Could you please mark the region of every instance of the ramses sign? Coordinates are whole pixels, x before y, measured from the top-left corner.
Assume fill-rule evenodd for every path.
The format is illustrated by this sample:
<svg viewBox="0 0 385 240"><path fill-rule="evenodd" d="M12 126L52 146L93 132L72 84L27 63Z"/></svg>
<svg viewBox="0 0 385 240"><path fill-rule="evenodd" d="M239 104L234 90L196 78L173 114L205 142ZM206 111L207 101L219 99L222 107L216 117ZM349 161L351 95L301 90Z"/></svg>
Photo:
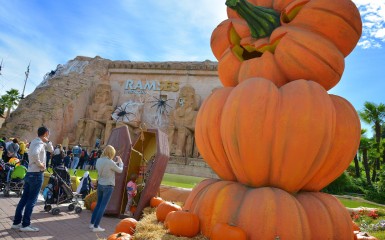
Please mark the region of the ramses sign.
<svg viewBox="0 0 385 240"><path fill-rule="evenodd" d="M179 91L179 82L166 81L146 80L147 81L143 82L140 80L126 80L125 89L125 93L128 94L132 93L135 94L145 94L147 89L148 90L159 91L171 92L175 92Z"/></svg>

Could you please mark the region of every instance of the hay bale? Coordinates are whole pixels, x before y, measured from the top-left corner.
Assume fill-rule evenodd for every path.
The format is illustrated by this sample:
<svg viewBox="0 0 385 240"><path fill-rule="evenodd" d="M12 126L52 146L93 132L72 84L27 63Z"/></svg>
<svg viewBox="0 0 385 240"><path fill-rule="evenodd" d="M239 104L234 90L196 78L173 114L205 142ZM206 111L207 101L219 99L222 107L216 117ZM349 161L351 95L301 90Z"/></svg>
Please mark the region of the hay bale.
<svg viewBox="0 0 385 240"><path fill-rule="evenodd" d="M164 227L163 223L159 223L156 218L156 208L147 207L143 211L143 217L137 224L133 240L146 240L150 239L169 240L209 240L205 236L199 235L193 238L179 237L172 235L167 233L167 229Z"/></svg>

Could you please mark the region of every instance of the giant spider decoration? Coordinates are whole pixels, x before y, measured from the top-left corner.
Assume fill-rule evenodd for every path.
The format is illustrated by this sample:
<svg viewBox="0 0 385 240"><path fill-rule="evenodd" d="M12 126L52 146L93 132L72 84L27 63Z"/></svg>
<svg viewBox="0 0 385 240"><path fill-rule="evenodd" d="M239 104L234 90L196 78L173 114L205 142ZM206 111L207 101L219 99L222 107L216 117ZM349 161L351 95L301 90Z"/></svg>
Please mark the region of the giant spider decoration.
<svg viewBox="0 0 385 240"><path fill-rule="evenodd" d="M112 115L113 118L117 123L120 119L120 121L124 121L128 122L132 120L132 119L136 117L136 114L129 111L126 109L128 108L130 104L128 103L127 103L124 105L118 106L114 111ZM130 118L130 115L133 115L133 118Z"/></svg>
<svg viewBox="0 0 385 240"><path fill-rule="evenodd" d="M156 111L158 115L163 115L164 113L168 114L167 107L172 108L172 107L166 102L174 99L164 99L168 97L166 96L161 94L161 91L159 97L151 96L156 99L154 101L150 101L150 103L154 103L151 107L151 108L156 107Z"/></svg>

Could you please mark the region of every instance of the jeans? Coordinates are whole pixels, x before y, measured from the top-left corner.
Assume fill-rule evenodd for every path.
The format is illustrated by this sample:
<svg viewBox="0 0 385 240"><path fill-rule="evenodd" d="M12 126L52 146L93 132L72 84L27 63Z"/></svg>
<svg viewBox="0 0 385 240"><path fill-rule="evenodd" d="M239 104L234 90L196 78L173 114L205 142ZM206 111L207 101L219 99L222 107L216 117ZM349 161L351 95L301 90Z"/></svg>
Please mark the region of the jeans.
<svg viewBox="0 0 385 240"><path fill-rule="evenodd" d="M19 225L22 221L22 226L25 227L30 225L32 211L37 201L38 196L43 183L43 172L28 172L24 179L25 183L24 184L24 188L22 196L17 206L13 223L15 225ZM24 209L24 217L22 215Z"/></svg>
<svg viewBox="0 0 385 240"><path fill-rule="evenodd" d="M77 166L79 162L79 157L73 157L73 161L71 167L71 169L76 169Z"/></svg>
<svg viewBox="0 0 385 240"><path fill-rule="evenodd" d="M98 184L97 191L97 203L91 218L91 225L92 223L96 229L99 226L101 219L104 214L104 212L111 197L112 193L114 189L114 186L108 185L102 185Z"/></svg>

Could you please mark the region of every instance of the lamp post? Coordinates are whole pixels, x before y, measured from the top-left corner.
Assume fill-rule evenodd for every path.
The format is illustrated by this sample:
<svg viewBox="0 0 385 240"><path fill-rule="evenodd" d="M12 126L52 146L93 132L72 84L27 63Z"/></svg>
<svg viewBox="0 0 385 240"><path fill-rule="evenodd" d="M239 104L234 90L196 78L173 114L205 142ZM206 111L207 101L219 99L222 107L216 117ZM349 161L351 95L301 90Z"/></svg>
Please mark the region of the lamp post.
<svg viewBox="0 0 385 240"><path fill-rule="evenodd" d="M29 64L27 68L27 72L26 70L25 75L26 76L23 89L21 97L21 99L24 99L24 93L26 85L27 80L29 75L30 63L32 62L29 62Z"/></svg>

